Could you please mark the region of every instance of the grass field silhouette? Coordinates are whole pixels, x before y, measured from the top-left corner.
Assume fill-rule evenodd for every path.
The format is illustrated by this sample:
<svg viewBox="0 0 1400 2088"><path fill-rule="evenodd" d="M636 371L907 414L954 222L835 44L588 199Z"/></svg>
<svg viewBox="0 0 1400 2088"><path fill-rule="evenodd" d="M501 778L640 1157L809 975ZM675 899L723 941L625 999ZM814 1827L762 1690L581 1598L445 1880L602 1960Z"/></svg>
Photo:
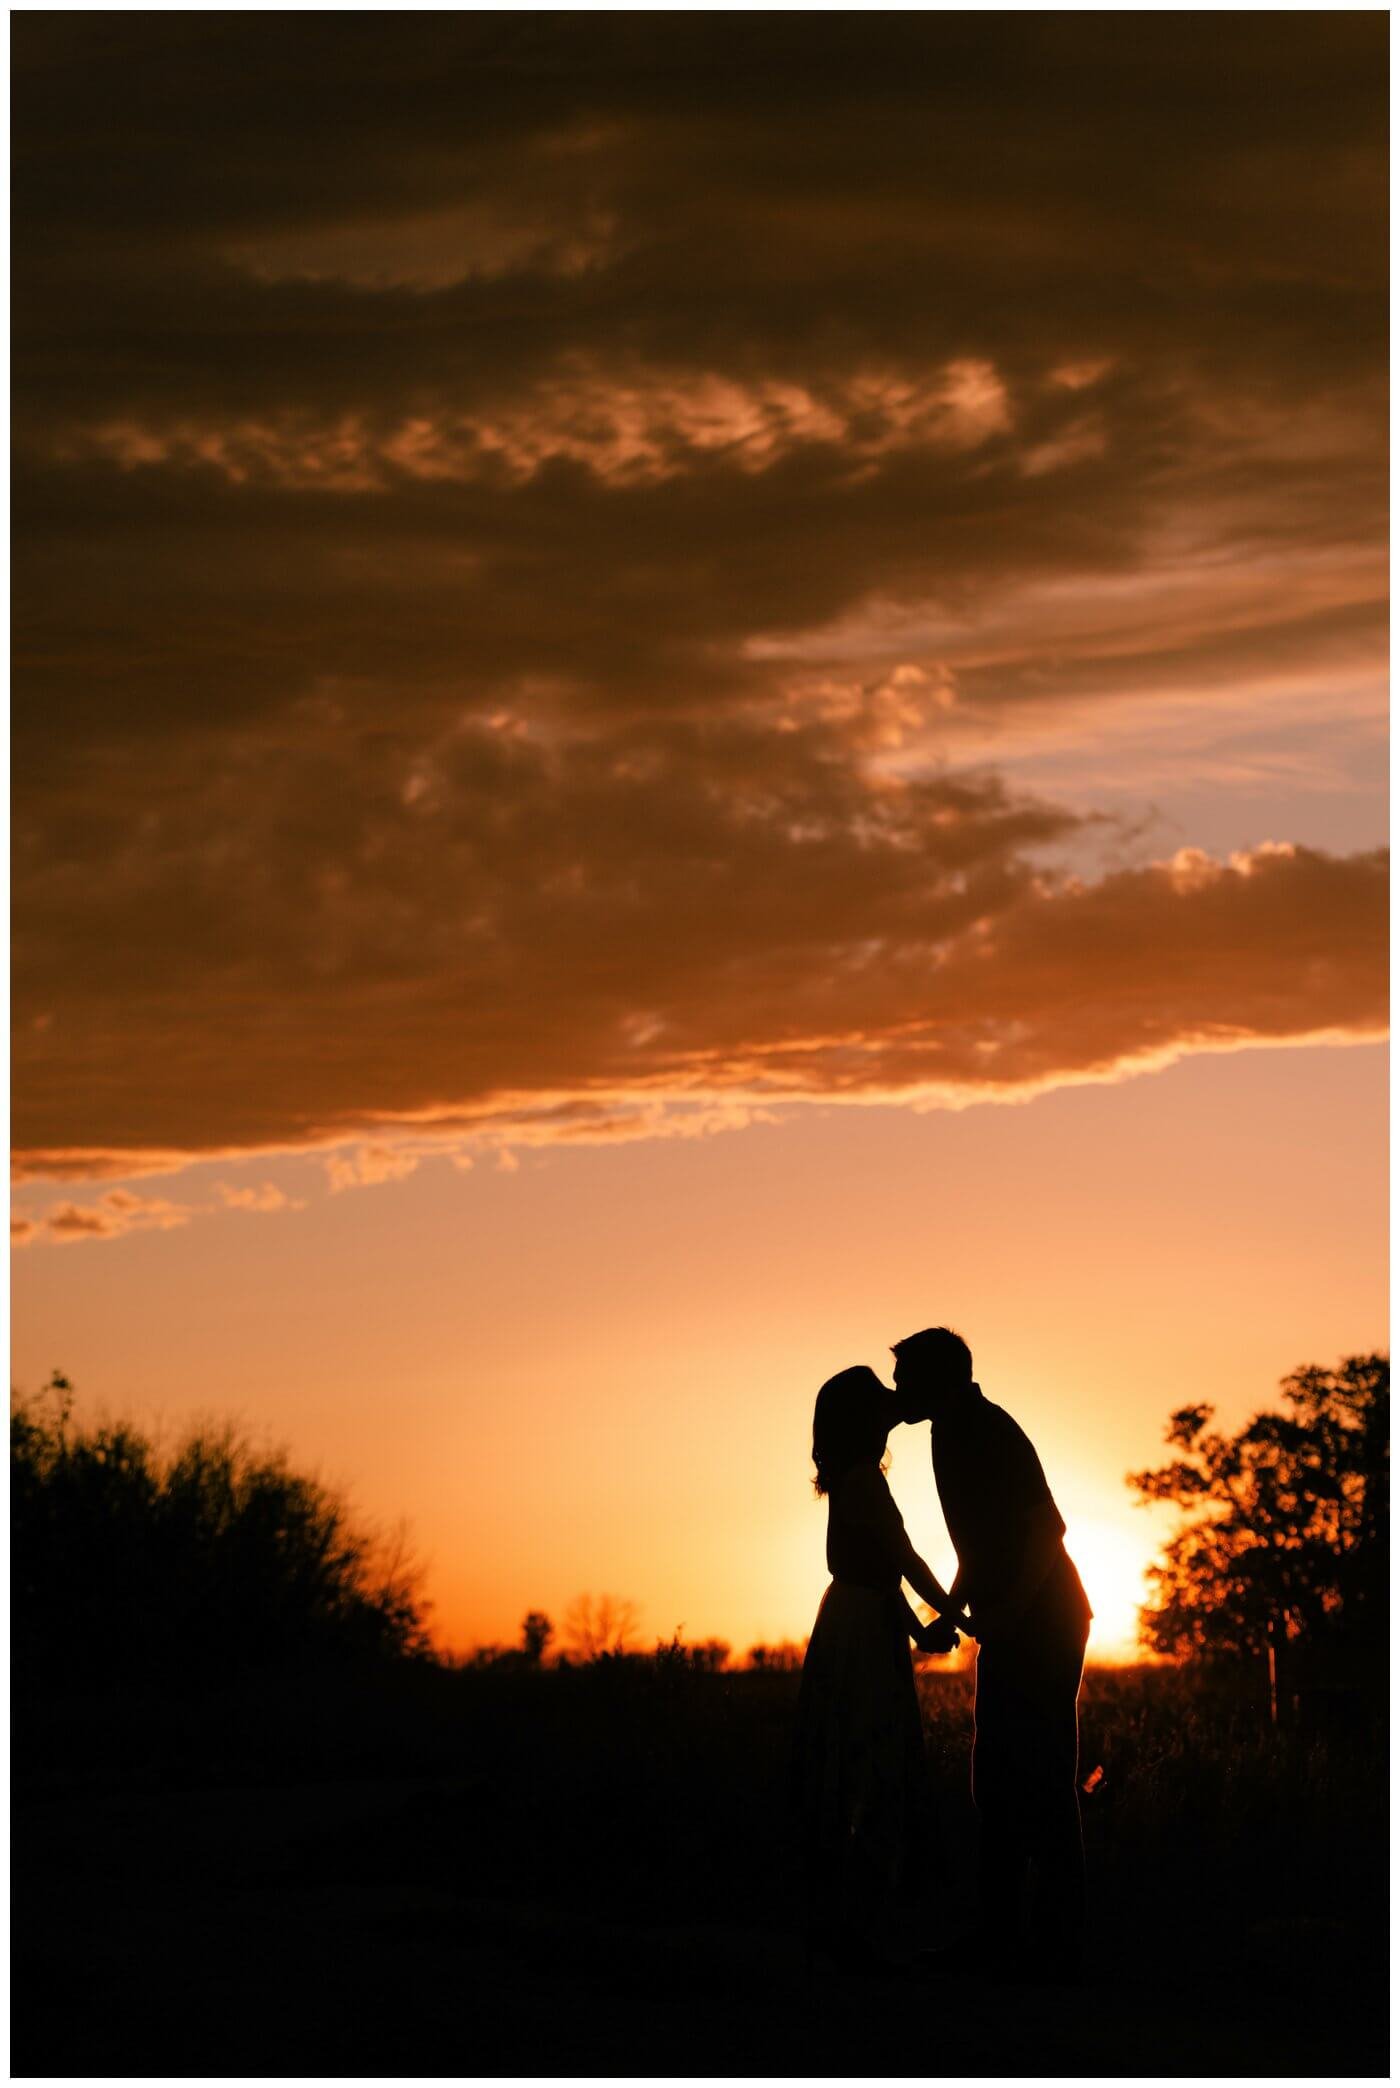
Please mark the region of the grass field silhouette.
<svg viewBox="0 0 1400 2088"><path fill-rule="evenodd" d="M1271 1727L1256 1696L1204 1686L1172 1669L1090 1670L1083 1695L1084 1763L1104 1773L1084 1806L1093 1899L1090 1984L1076 1994L951 1995L852 1979L810 1995L795 1944L795 1874L785 1783L798 1676L791 1672L704 1672L666 1652L570 1668L445 1670L425 1663L254 1679L198 1692L57 1693L27 1705L15 1731L15 2065L31 2073L845 2071L844 2051L891 2072L1376 2072L1385 2064L1386 1860L1375 1809L1385 1745L1380 1716L1313 1733ZM922 1678L929 1764L944 1840L949 1928L967 1913L976 1827L966 1784L970 1678L935 1672Z"/></svg>
<svg viewBox="0 0 1400 2088"><path fill-rule="evenodd" d="M335 1498L232 1450L207 1519L180 1522L185 1585L165 1606L166 1638L134 1618L141 1658L87 1657L101 1618L120 1618L108 1583L64 1638L53 1589L81 1587L71 1555L61 1584L16 1551L18 1646L26 1647L25 1591L40 1588L54 1642L17 1665L14 1699L14 2065L26 2074L843 2073L1372 2074L1386 2069L1385 1703L1379 1689L1307 1698L1279 1719L1258 1661L1088 1670L1081 1699L1081 1771L1091 1890L1090 1970L1084 1988L948 1992L914 1979L810 1978L797 1943L799 1873L788 1780L799 1677L791 1649L762 1649L737 1668L714 1643L546 1660L546 1618L531 1612L520 1651L455 1664L433 1657L406 1582L384 1579ZM941 1843L930 1935L954 1937L971 1919L977 1825L967 1782L973 1679L966 1668L926 1660L919 1667L926 1759ZM202 1596L192 1529L243 1557L263 1615L280 1583L284 1634L252 1659L249 1632L233 1630L180 1657ZM67 1499L140 1496L154 1515L182 1453L143 1459L130 1433L81 1431L64 1417ZM237 1504L275 1498L307 1512L258 1519L255 1544ZM344 1554L329 1582L309 1572L309 1554ZM30 1500L16 1534L53 1529ZM385 1586L395 1589L392 1630L373 1606ZM367 1601L381 1625L342 1629ZM214 1559L210 1585L227 1588L227 1562ZM20 1423L20 1463L39 1451Z"/></svg>

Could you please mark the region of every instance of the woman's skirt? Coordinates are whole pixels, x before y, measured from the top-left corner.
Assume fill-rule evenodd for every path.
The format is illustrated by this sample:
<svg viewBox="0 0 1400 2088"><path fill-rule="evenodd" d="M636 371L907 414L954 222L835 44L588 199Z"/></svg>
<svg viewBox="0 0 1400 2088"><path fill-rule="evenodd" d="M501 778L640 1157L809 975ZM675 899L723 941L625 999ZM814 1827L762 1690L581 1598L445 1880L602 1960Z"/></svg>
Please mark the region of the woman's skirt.
<svg viewBox="0 0 1400 2088"><path fill-rule="evenodd" d="M904 1608L899 1596L833 1580L820 1606L802 1670L795 1763L796 1792L801 1821L809 1932L815 1940L861 1943L885 1951L907 1930L933 1868L934 1820Z"/></svg>

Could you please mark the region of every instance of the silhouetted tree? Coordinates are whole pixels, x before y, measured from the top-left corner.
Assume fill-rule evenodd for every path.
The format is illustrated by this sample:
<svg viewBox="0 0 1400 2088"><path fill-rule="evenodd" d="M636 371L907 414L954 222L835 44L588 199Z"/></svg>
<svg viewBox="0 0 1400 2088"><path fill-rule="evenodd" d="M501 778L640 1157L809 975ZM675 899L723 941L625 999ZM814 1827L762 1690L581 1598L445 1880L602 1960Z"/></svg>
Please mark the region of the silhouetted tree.
<svg viewBox="0 0 1400 2088"><path fill-rule="evenodd" d="M1338 1643L1379 1653L1387 1641L1387 1587L1389 1362L1383 1353L1345 1358L1335 1370L1304 1365L1281 1382L1287 1412L1260 1412L1234 1437L1210 1430L1211 1406L1184 1407L1172 1416L1165 1440L1183 1455L1159 1469L1128 1475L1144 1501L1166 1501L1202 1511L1167 1545L1162 1562L1150 1570L1156 1598L1142 1612L1142 1632L1149 1646L1166 1655L1256 1653L1269 1642Z"/></svg>
<svg viewBox="0 0 1400 2088"><path fill-rule="evenodd" d="M633 1602L608 1594L597 1597L585 1593L574 1600L565 1616L564 1633L566 1645L575 1658L585 1662L596 1660L607 1654L615 1655L627 1652L634 1645L638 1627L638 1611Z"/></svg>
<svg viewBox="0 0 1400 2088"><path fill-rule="evenodd" d="M13 1401L11 1419L12 1623L17 1674L94 1676L236 1668L348 1655L421 1653L428 1647L416 1575L402 1548L356 1526L342 1500L318 1481L291 1470L282 1452L258 1453L228 1430L196 1432L167 1455L127 1423L73 1424L71 1384L57 1372L38 1397Z"/></svg>
<svg viewBox="0 0 1400 2088"><path fill-rule="evenodd" d="M554 1633L553 1624L547 1615L538 1611L530 1611L522 1622L522 1645L525 1656L533 1664L540 1664Z"/></svg>

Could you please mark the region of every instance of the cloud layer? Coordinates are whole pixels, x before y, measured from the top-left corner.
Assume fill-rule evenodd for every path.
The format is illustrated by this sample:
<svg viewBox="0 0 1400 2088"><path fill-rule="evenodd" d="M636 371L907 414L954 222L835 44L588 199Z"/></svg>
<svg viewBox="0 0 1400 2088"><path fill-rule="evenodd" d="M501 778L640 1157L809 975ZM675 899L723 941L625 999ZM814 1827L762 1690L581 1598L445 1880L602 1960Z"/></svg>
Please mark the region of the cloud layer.
<svg viewBox="0 0 1400 2088"><path fill-rule="evenodd" d="M1220 862L1150 847L969 760L973 750L1133 704L1273 701L1282 682L1327 706L1375 677L1384 652L1384 22L1376 16L1135 17L1110 38L1096 18L446 17L28 17L15 33L15 1133L22 1172L111 1176L198 1156L364 1139L329 1178L337 1189L407 1171L391 1137L642 1135L799 1097L1003 1095L1244 1042L1375 1034L1383 1023L1382 860L1279 845ZM72 1236L123 1229L110 1197L72 1208Z"/></svg>

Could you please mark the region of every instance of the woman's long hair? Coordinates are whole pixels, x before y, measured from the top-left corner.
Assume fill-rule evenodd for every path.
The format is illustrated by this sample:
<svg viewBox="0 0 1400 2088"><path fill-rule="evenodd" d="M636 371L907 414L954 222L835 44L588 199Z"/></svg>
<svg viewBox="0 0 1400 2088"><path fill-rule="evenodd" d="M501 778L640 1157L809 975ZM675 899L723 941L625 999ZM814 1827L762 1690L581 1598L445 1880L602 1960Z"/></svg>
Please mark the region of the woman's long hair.
<svg viewBox="0 0 1400 2088"><path fill-rule="evenodd" d="M819 1390L814 1410L812 1460L817 1472L813 1484L818 1495L827 1494L854 1463L883 1456L889 1431L884 1412L888 1392L873 1370L866 1365L848 1367L825 1382Z"/></svg>

